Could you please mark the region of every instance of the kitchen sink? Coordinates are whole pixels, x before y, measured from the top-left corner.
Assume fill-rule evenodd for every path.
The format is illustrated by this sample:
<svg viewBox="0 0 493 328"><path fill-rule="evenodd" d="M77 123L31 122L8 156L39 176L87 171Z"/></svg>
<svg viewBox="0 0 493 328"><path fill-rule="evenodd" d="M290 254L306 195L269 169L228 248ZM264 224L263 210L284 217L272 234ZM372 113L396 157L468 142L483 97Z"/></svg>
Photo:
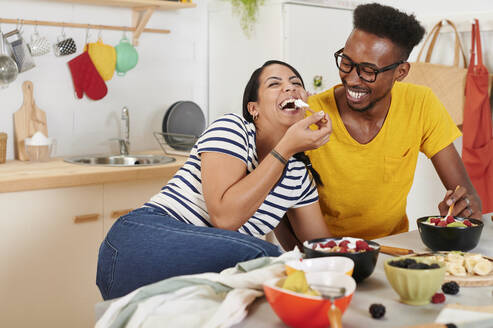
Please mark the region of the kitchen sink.
<svg viewBox="0 0 493 328"><path fill-rule="evenodd" d="M107 155L109 156L101 155L88 155L86 156L77 156L65 158L64 161L69 163L86 165L109 166L145 166L158 165L170 163L174 162L175 158L166 156L156 155Z"/></svg>

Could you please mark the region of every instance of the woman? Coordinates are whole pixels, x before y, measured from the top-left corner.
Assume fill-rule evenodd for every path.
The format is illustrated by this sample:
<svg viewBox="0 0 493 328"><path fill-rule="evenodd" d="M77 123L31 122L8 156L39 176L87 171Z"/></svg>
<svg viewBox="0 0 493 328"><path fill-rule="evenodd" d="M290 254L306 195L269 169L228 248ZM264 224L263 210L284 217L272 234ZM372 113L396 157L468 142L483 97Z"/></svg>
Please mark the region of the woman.
<svg viewBox="0 0 493 328"><path fill-rule="evenodd" d="M319 147L329 140L331 125L327 115L322 112L304 118L304 109L295 107L294 100L306 98L303 82L298 72L288 64L278 61L269 61L253 73L246 87L243 99L243 118L233 114L226 115L209 126L192 149L189 159L163 189L141 208L121 217L113 226L100 247L98 263L97 283L104 300L122 296L141 286L173 276L206 272L219 272L240 262L263 256L277 256L281 253L278 247L260 238L274 229L286 212L296 235L301 241L330 235L319 208L317 191L312 177L319 179L315 171L310 175L304 163L297 158L308 161L302 152ZM319 129L309 129L315 123Z"/></svg>

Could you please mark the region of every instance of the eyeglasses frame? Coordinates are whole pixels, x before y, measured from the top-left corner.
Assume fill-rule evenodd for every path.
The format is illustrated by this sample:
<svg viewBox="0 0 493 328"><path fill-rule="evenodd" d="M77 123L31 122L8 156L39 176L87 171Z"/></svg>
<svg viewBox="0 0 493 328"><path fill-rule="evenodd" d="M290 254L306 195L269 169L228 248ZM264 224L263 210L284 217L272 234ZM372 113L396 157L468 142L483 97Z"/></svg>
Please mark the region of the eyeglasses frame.
<svg viewBox="0 0 493 328"><path fill-rule="evenodd" d="M378 74L387 71L394 69L400 65L406 62L405 60L401 60L392 64L386 66L381 68L376 68L372 67L370 63L356 63L351 59L347 56L342 54L344 48L341 49L335 52L334 55L336 63L337 68L342 72L348 74L352 71L355 66L359 78L366 82L370 83L374 83L376 81ZM375 74L375 78L371 81L368 80L362 77L360 73L360 65L364 65L363 64L367 67L373 70ZM342 70L338 64L338 57L345 58L349 60L352 64L350 70L346 72Z"/></svg>

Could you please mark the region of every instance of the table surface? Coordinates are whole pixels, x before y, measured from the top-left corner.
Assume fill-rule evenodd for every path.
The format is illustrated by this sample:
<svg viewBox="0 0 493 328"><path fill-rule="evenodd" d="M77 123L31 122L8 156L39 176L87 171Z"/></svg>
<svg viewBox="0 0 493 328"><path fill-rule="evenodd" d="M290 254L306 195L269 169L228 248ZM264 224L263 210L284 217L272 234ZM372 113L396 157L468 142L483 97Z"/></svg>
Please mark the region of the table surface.
<svg viewBox="0 0 493 328"><path fill-rule="evenodd" d="M342 318L342 323L345 328L396 327L403 327L412 325L430 323L434 322L439 313L445 304L451 304L455 303L474 306L493 304L493 286L479 287L461 287L459 294L455 295L446 295L446 302L441 304L432 304L417 306L407 305L399 301L398 294L392 289L385 276L383 264L390 256L380 253L374 273L358 285L350 304ZM287 327L275 314L264 297L258 299L251 305L248 316L234 328ZM374 240L382 245L411 249L417 252L425 252L430 250L422 242L417 230ZM493 258L493 225L490 220L483 220L485 224L480 241L477 247L469 252L479 253ZM379 320L371 318L368 310L371 303L382 303L386 308L386 315Z"/></svg>

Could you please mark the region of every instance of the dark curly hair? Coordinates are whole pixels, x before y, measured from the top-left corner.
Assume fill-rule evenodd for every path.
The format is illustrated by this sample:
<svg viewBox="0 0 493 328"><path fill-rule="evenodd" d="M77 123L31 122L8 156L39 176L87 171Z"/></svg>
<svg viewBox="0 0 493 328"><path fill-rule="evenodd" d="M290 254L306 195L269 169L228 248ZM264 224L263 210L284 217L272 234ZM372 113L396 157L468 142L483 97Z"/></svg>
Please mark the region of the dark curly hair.
<svg viewBox="0 0 493 328"><path fill-rule="evenodd" d="M261 74L265 68L271 65L276 64L285 66L289 68L300 80L304 88L304 83L302 77L296 69L290 65L284 62L276 60L269 60L260 67L253 72L246 86L244 91L242 104L243 116L246 121L254 123L253 117L248 110L248 102L256 102L258 99L259 79ZM317 185L322 186L323 184L320 176L317 171L313 168L310 160L308 156L303 152L299 152L294 155L296 159L304 163L314 179Z"/></svg>
<svg viewBox="0 0 493 328"><path fill-rule="evenodd" d="M358 5L353 12L353 25L355 29L359 29L383 38L388 38L402 49L402 59L406 60L409 56L413 48L422 40L425 30L417 20L414 15L409 15L389 6L381 5L377 3Z"/></svg>

